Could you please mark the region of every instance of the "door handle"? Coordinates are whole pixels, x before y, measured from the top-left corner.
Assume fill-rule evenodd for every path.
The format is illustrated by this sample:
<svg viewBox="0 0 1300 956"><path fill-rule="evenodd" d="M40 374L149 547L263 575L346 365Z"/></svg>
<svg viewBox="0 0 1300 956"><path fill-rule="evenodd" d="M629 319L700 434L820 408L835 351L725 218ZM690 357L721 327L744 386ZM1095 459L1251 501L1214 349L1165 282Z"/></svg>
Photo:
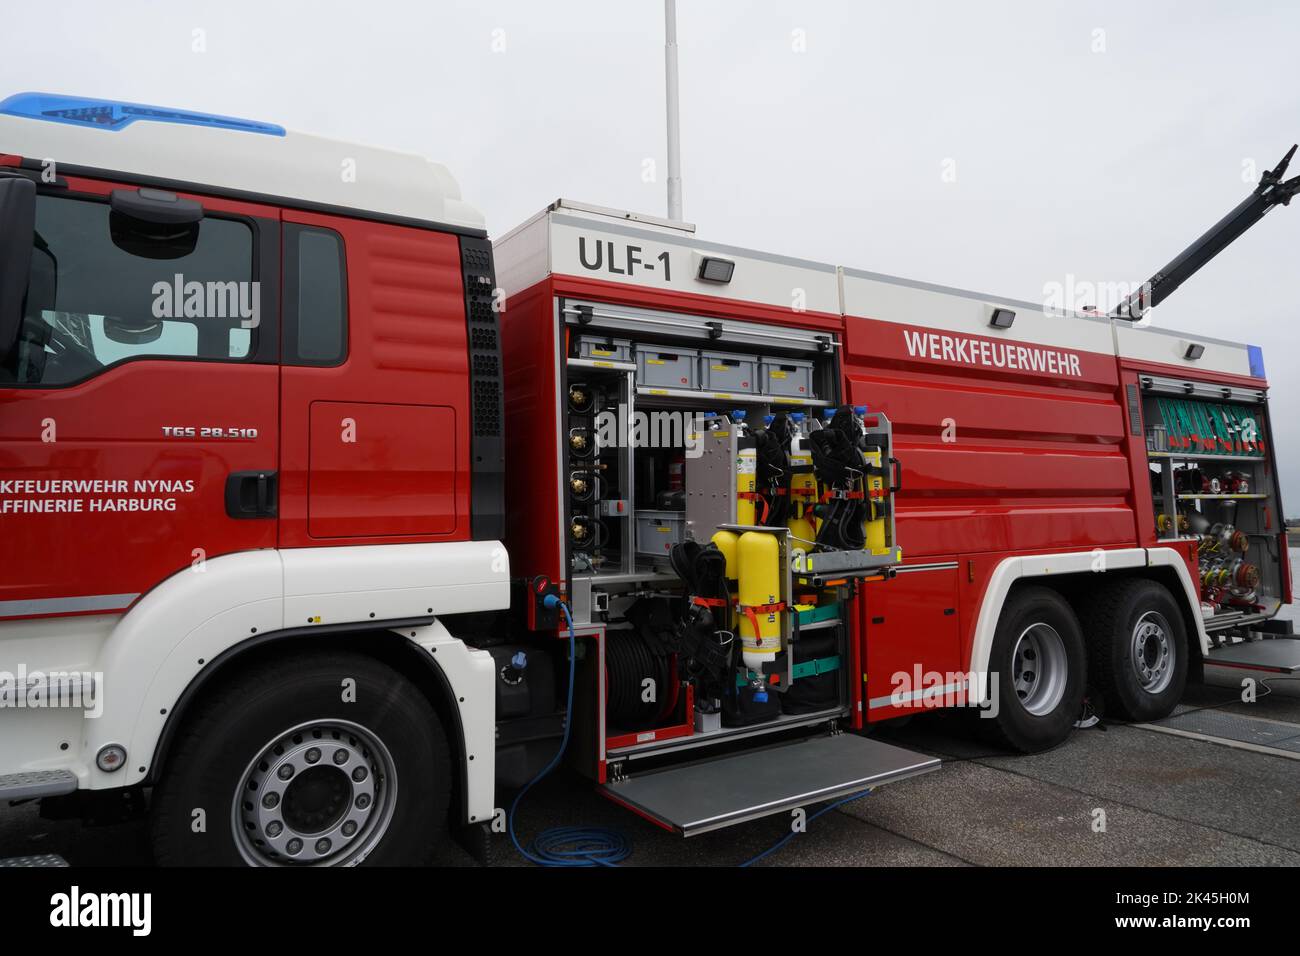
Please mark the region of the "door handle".
<svg viewBox="0 0 1300 956"><path fill-rule="evenodd" d="M276 517L278 510L278 476L276 471L271 470L235 471L228 476L225 488L225 505L228 516L238 519Z"/></svg>

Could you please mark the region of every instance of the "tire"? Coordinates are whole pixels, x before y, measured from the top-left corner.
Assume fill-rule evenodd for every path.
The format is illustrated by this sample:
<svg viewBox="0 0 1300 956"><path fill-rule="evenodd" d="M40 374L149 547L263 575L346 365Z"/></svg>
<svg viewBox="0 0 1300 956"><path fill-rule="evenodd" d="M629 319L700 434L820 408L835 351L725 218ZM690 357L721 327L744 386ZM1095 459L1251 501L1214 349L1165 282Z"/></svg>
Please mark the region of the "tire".
<svg viewBox="0 0 1300 956"><path fill-rule="evenodd" d="M152 799L151 832L155 858L161 865L422 865L446 836L453 775L447 740L437 715L422 693L394 669L369 657L341 652L288 655L232 676L202 698L184 723ZM355 686L351 701L345 701L345 689Z"/></svg>
<svg viewBox="0 0 1300 956"><path fill-rule="evenodd" d="M990 677L996 680L997 714L993 718L981 712L979 724L996 745L1025 753L1039 752L1057 746L1066 739L1081 711L1086 683L1086 656L1081 627L1071 607L1058 592L1038 585L1016 589L1005 604L995 632L989 663Z"/></svg>
<svg viewBox="0 0 1300 956"><path fill-rule="evenodd" d="M1106 713L1134 721L1149 721L1167 717L1184 693L1191 650L1181 609L1167 588L1154 581L1131 578L1112 583L1095 594L1083 617L1093 683L1102 696Z"/></svg>

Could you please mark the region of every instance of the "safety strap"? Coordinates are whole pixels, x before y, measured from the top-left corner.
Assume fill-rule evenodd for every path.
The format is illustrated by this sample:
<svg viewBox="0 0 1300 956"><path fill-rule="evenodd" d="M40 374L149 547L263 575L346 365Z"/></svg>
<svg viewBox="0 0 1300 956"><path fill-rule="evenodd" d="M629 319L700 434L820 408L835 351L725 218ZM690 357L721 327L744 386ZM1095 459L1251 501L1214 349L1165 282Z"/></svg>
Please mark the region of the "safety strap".
<svg viewBox="0 0 1300 956"><path fill-rule="evenodd" d="M827 490L821 497L820 502L825 503L835 499L864 499L864 492L860 491L843 491Z"/></svg>
<svg viewBox="0 0 1300 956"><path fill-rule="evenodd" d="M791 679L794 680L833 672L841 667L841 660L838 654L833 656L805 661L795 665L791 674ZM744 687L747 683L746 677L738 673L736 677L737 687ZM779 683L779 674L769 675L768 684L774 684Z"/></svg>
<svg viewBox="0 0 1300 956"><path fill-rule="evenodd" d="M792 670L792 679L814 676L835 671L842 665L838 654L829 657L814 659L795 664Z"/></svg>
<svg viewBox="0 0 1300 956"><path fill-rule="evenodd" d="M737 605L738 609L747 617L753 630L753 638L758 646L762 646L763 640L760 634L758 619L758 614L777 613L785 610L787 605L783 602L773 603L774 604L756 605Z"/></svg>
<svg viewBox="0 0 1300 956"><path fill-rule="evenodd" d="M691 603L696 606L707 607L726 607L730 602L720 598L710 598L699 596L691 596Z"/></svg>

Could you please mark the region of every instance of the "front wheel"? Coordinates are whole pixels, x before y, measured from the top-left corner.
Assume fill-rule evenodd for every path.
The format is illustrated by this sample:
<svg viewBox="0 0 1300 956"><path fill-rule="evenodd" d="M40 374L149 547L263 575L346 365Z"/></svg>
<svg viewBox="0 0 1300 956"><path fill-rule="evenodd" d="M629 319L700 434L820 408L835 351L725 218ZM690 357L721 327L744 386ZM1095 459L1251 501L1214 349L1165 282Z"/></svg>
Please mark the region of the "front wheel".
<svg viewBox="0 0 1300 956"><path fill-rule="evenodd" d="M996 713L982 713L980 723L996 744L1027 753L1045 750L1064 742L1080 713L1084 696L1086 658L1081 628L1072 609L1060 594L1046 587L1032 586L1018 589L1007 600L997 626L990 656L990 695L996 694Z"/></svg>
<svg viewBox="0 0 1300 956"><path fill-rule="evenodd" d="M359 864L416 865L426 862L445 835L452 777L448 746L438 716L420 691L391 667L370 658L345 652L291 656L232 677L205 698L187 720L153 798L152 827L155 856L163 865L342 866Z"/></svg>

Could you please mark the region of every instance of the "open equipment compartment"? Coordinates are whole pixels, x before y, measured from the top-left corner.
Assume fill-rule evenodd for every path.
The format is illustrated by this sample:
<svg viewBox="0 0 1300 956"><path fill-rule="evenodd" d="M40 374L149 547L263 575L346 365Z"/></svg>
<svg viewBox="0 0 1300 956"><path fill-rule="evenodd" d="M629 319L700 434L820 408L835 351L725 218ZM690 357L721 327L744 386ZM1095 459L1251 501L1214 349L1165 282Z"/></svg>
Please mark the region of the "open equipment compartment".
<svg viewBox="0 0 1300 956"><path fill-rule="evenodd" d="M1262 389L1204 384L1152 376L1142 376L1142 411L1158 539L1165 541L1196 539L1202 614L1208 632L1264 621L1278 610L1284 590L1282 561L1286 558L1279 539L1282 517L1271 442L1266 394Z"/></svg>
<svg viewBox="0 0 1300 956"><path fill-rule="evenodd" d="M898 471L888 416L846 404L838 270L834 266L694 240L692 226L560 200L495 243L499 282L511 294L504 310L506 408L520 423L510 438L511 459L527 465L507 470L507 546L531 593L520 608L525 627L541 636L569 635L555 597L570 609L575 651L569 763L596 782L608 797L687 835L775 811L823 795L853 792L938 767L938 761L841 731L863 724L858 583L887 578L902 559L893 528ZM826 745L837 757L810 774L808 754ZM709 787L710 775L736 779L723 792ZM762 800L749 790L762 777ZM709 768L734 757L725 772Z"/></svg>
<svg viewBox="0 0 1300 956"><path fill-rule="evenodd" d="M566 438L567 571L577 624L609 624L603 636L606 758L649 756L823 722L849 713L848 631L838 602L781 616L788 653L777 685L783 693L805 676L819 680L820 695L796 695L801 703L754 722L724 726L719 697L703 699L672 653L651 665L627 617L652 600L673 612L683 605L683 583L670 564L671 546L685 540L706 544L718 527L762 528L737 524L737 462L753 456L752 423L771 422L782 412L801 429L818 427L839 394L832 336L574 299L559 301L567 346L563 386L568 416ZM760 365L797 371L802 395L769 395L756 388ZM785 573L778 601L793 607L797 595L788 567L792 548L812 549L812 540L793 540L785 527L779 546ZM654 675L653 701L625 691L627 666ZM700 387L705 382L726 383L732 390ZM801 513L815 502L800 500L796 506ZM816 648L816 658L802 654L803 647ZM682 360L694 362L695 372L687 372ZM815 601L816 587L801 595Z"/></svg>

